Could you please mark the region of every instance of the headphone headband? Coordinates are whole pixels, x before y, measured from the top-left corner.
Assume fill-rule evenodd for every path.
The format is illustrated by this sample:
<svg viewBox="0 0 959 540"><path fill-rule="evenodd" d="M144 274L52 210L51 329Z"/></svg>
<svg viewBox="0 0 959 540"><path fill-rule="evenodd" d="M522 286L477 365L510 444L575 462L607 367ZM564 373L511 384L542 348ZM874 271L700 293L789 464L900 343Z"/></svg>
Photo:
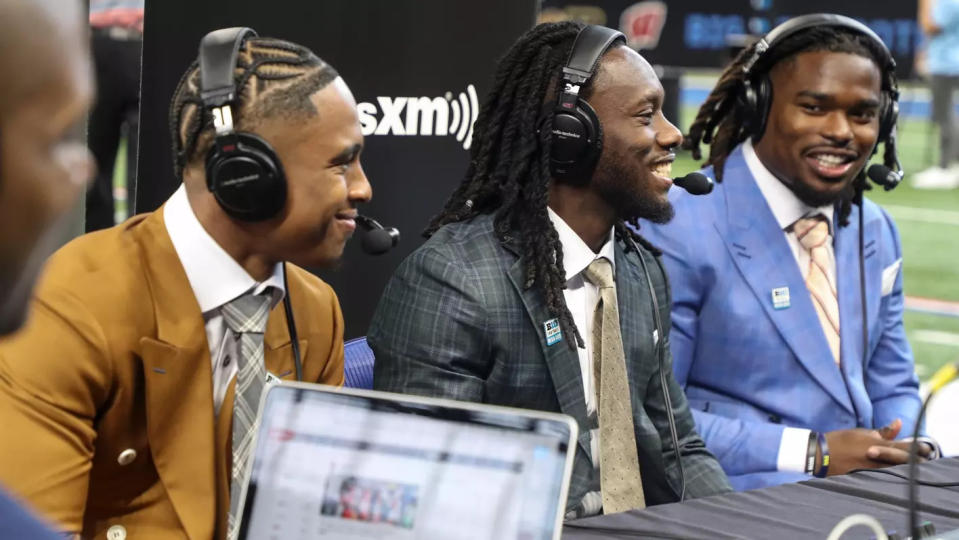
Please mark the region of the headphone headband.
<svg viewBox="0 0 959 540"><path fill-rule="evenodd" d="M286 200L286 181L281 162L267 141L253 133L237 132L234 125L232 106L238 98L234 76L239 50L245 39L258 35L254 30L244 27L217 30L209 33L201 41L199 49L201 96L204 108L212 117L216 135L206 159L206 176L208 188L226 213L236 219L246 221L260 221L274 217L282 210Z"/></svg>
<svg viewBox="0 0 959 540"><path fill-rule="evenodd" d="M621 32L602 26L586 25L578 34L573 43L566 65L563 69L563 81L581 85L585 84L592 76L599 59L616 40L627 40Z"/></svg>
<svg viewBox="0 0 959 540"><path fill-rule="evenodd" d="M744 65L743 70L748 75L755 64L767 51L775 47L779 42L792 35L806 29L817 26L833 26L845 28L867 36L879 46L884 54L885 65L882 69L895 69L896 63L888 48L878 35L865 25L854 19L842 15L821 13L799 16L788 20L773 29L760 39L751 58Z"/></svg>
<svg viewBox="0 0 959 540"><path fill-rule="evenodd" d="M235 27L217 30L209 33L201 40L199 48L199 61L201 77L201 97L205 107L210 108L219 107L232 102L236 99L236 90L234 78L234 71L239 50L245 40L249 37L254 37L258 35L253 29L245 27Z"/></svg>

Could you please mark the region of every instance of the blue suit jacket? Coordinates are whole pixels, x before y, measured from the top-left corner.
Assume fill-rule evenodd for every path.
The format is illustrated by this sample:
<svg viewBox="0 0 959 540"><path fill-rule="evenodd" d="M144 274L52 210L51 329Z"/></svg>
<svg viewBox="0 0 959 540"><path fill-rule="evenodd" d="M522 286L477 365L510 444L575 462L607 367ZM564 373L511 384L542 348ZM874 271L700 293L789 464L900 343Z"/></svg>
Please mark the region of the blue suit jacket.
<svg viewBox="0 0 959 540"><path fill-rule="evenodd" d="M864 201L864 251L868 344L864 363L858 251L858 206L854 206L848 227L833 226L841 336L841 370L837 369L799 269L783 233L737 148L725 164L724 179L709 196L696 197L675 189L671 195L677 217L667 225L642 224L643 235L662 250L673 293L671 341L676 378L685 389L699 431L737 489L749 489L809 478L801 473L777 472L777 457L784 425L824 431L858 427L880 427L899 417L903 420L902 437L911 433L920 404L912 354L904 332L900 242L894 222L877 204ZM789 307L775 309L772 290L789 287ZM881 294L884 269L887 275L887 294Z"/></svg>
<svg viewBox="0 0 959 540"><path fill-rule="evenodd" d="M63 536L55 533L44 525L36 518L10 498L0 488L0 539L62 540Z"/></svg>

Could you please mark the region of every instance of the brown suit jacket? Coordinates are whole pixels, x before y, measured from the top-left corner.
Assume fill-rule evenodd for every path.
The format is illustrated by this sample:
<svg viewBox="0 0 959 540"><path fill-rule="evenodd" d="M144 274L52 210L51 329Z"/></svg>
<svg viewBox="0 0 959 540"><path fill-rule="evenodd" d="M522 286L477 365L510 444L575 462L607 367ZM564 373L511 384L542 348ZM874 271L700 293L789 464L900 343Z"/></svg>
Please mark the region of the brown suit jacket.
<svg viewBox="0 0 959 540"><path fill-rule="evenodd" d="M233 393L232 382L218 415L214 415L211 360L202 314L164 225L161 211L136 217L119 226L80 237L58 251L50 260L37 292L26 328L0 345L0 482L65 531L103 539L110 526L123 525L129 538L223 538L229 502L229 467ZM328 284L291 264L288 277L306 381L338 385L343 383L343 320L337 298ZM282 379L295 379L293 357L282 304L271 312L265 336L265 368Z"/></svg>

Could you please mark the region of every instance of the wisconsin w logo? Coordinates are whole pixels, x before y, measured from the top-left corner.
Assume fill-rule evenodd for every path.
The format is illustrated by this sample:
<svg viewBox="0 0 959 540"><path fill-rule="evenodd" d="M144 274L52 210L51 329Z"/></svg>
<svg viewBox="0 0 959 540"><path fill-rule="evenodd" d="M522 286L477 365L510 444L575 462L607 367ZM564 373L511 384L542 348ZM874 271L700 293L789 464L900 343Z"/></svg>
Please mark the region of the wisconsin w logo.
<svg viewBox="0 0 959 540"><path fill-rule="evenodd" d="M365 136L374 135L423 136L455 136L456 140L462 142L464 149L469 149L471 143L473 128L478 112L478 102L475 88L471 83L455 100L452 92L447 92L444 97L376 97L376 103L362 102L357 105L362 132Z"/></svg>

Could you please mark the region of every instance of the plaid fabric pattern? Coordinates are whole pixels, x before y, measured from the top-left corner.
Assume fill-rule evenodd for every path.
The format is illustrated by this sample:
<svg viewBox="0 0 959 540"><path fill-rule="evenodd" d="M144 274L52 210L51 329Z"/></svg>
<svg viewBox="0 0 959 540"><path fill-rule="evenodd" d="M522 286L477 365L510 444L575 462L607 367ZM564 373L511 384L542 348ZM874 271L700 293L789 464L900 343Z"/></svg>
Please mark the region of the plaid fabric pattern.
<svg viewBox="0 0 959 540"><path fill-rule="evenodd" d="M270 308L270 297L266 294L258 295L246 294L223 306L221 312L228 327L239 339L239 353L233 405L231 495L227 539L236 538L241 515L237 516L240 500L240 491L251 457L252 443L258 424L257 414L261 396L266 383L266 371L264 363L264 335Z"/></svg>
<svg viewBox="0 0 959 540"><path fill-rule="evenodd" d="M384 291L366 338L375 353L374 389L565 413L577 420L580 429L567 506L568 517L584 516L583 497L598 486L598 475L590 459L590 437L581 372L570 329L562 328L563 340L548 346L543 323L553 320L539 287L525 288L525 268L519 250L512 241L501 242L494 234L491 214L445 226L401 264ZM654 323L645 277L635 252L625 255L622 242L616 243L617 297L637 446L647 505L677 501L679 477L671 441L652 337ZM695 431L685 396L673 377L669 353L664 364L675 413L689 497L705 496L731 490L726 477ZM644 251L658 299L665 337L669 335L670 300L665 275L657 259Z"/></svg>

